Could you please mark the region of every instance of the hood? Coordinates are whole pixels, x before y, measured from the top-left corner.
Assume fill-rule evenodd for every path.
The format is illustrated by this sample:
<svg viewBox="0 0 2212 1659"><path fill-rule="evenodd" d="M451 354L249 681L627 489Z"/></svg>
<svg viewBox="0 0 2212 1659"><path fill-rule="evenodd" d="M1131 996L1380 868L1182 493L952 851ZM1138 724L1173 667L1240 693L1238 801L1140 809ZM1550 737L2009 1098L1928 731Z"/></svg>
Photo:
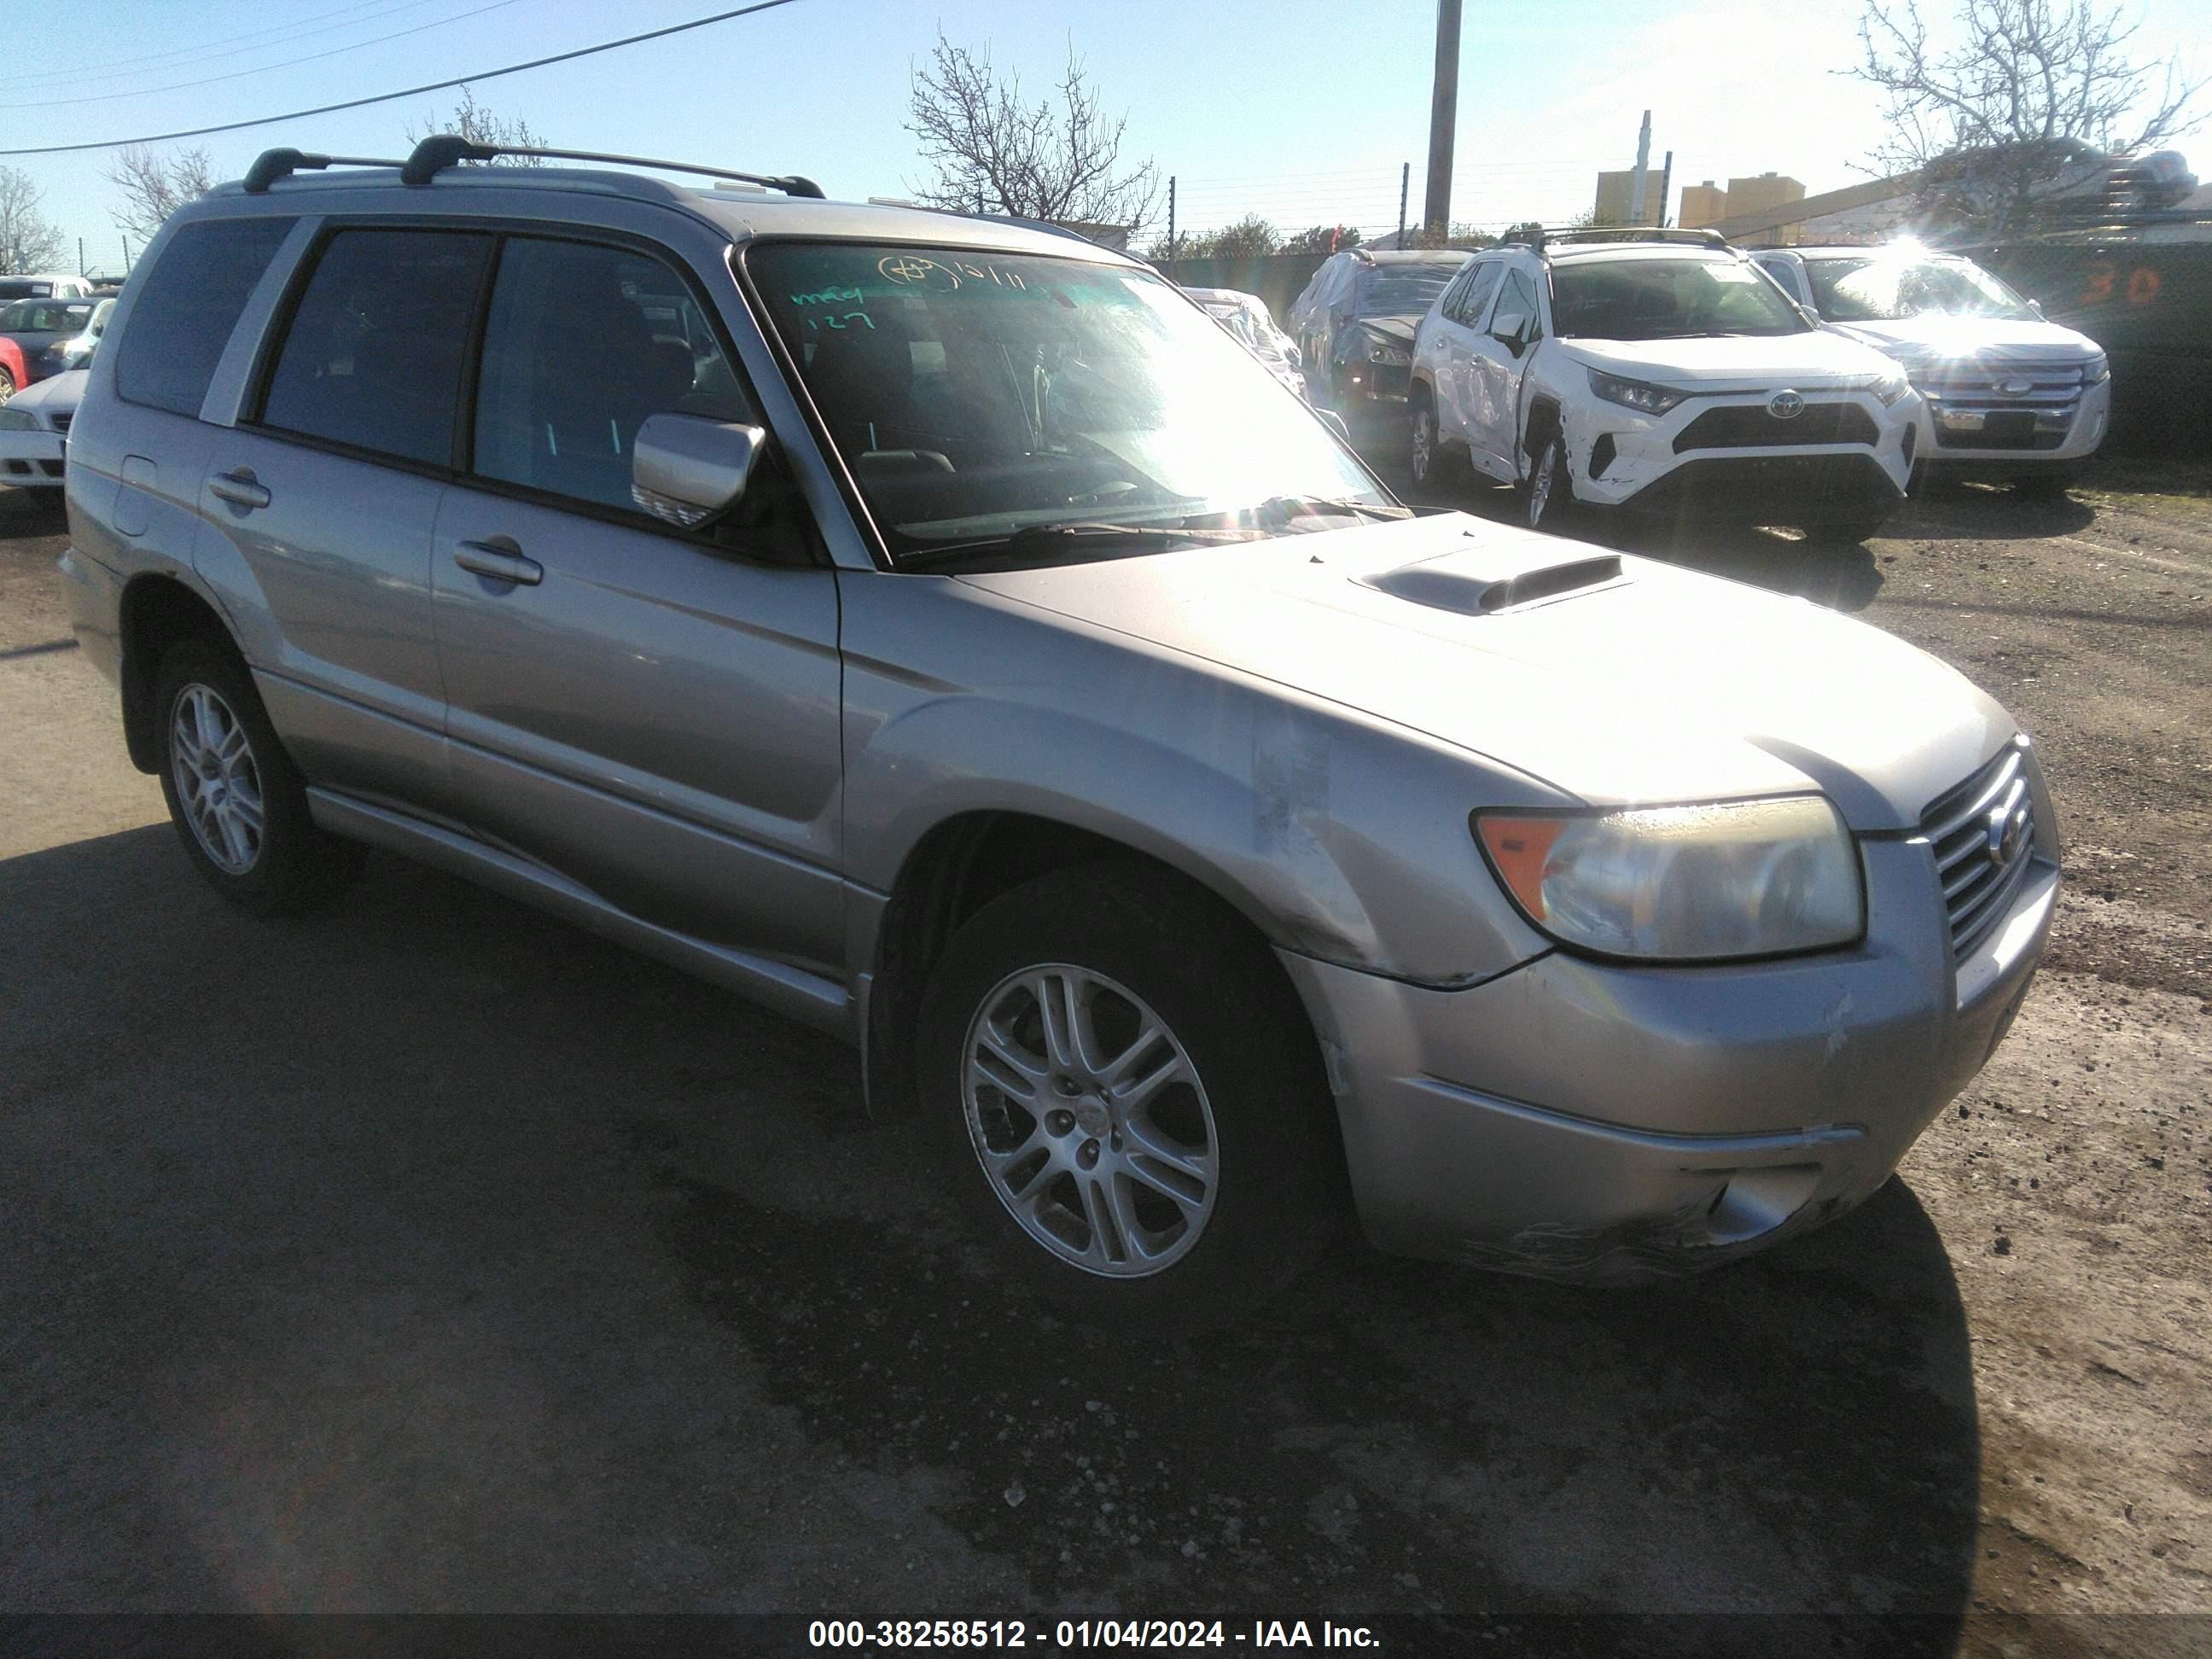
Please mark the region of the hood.
<svg viewBox="0 0 2212 1659"><path fill-rule="evenodd" d="M1606 550L1454 514L1332 532L1038 569L963 575L963 583L1281 684L1505 763L1590 805L1694 801L1822 788L1857 831L1903 830L2015 733L2005 709L1945 665L1889 635L1802 600L1630 556L1587 568L1586 584L1547 598L1539 571L1613 556Z"/></svg>
<svg viewBox="0 0 2212 1659"><path fill-rule="evenodd" d="M1706 338L1616 341L1577 337L1560 339L1558 345L1570 358L1607 373L1668 385L1723 385L1754 388L1780 384L1802 388L1831 386L1895 372L1868 345L1827 330L1774 336L1735 335Z"/></svg>
<svg viewBox="0 0 2212 1659"><path fill-rule="evenodd" d="M1931 314L1910 318L1830 325L1837 331L1906 359L1933 354L1974 357L1984 361L2085 359L2099 354L2100 348L2087 337L2073 330L2039 319L2021 319Z"/></svg>
<svg viewBox="0 0 2212 1659"><path fill-rule="evenodd" d="M1410 348L1423 313L1404 314L1370 314L1358 316L1352 325L1355 331L1363 331L1381 337L1392 343Z"/></svg>
<svg viewBox="0 0 2212 1659"><path fill-rule="evenodd" d="M43 379L21 390L10 399L8 406L21 409L35 409L49 414L71 412L81 404L88 380L88 370L73 369Z"/></svg>

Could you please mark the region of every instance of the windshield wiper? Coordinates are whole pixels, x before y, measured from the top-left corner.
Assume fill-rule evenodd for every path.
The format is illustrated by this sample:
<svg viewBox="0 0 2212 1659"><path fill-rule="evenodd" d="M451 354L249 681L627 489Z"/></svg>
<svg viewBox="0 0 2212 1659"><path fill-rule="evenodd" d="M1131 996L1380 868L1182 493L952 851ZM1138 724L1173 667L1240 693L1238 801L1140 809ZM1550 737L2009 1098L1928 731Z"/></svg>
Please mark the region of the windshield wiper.
<svg viewBox="0 0 2212 1659"><path fill-rule="evenodd" d="M1224 544L1253 539L1256 532L1095 522L1047 522L1021 526L1006 534L911 550L897 556L900 567L911 569L955 562L973 555L1002 552L1051 551L1110 545L1135 549L1165 549L1198 544Z"/></svg>

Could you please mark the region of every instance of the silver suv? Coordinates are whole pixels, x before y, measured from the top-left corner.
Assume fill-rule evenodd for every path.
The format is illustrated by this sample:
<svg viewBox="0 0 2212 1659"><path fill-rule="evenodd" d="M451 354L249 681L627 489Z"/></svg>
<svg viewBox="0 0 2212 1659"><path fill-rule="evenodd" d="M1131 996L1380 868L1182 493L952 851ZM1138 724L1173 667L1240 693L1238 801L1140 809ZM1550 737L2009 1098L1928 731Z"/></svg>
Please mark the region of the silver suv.
<svg viewBox="0 0 2212 1659"><path fill-rule="evenodd" d="M454 167L477 149L434 139L398 170L280 152L169 222L121 297L70 438L68 592L84 650L118 681L130 754L161 781L191 864L237 904L284 912L331 894L374 846L462 872L850 1040L873 1114L919 1111L1006 1271L1102 1321L1195 1322L1241 1310L1310 1261L1347 1210L1388 1249L1565 1277L1607 1279L1713 1264L1839 1213L1869 1195L2002 1035L2043 950L2057 884L2056 824L2033 752L2005 711L1948 668L1884 634L1792 599L1450 513L1418 518L1207 314L1144 266L1048 227L823 201L804 179L688 191L630 171Z"/></svg>

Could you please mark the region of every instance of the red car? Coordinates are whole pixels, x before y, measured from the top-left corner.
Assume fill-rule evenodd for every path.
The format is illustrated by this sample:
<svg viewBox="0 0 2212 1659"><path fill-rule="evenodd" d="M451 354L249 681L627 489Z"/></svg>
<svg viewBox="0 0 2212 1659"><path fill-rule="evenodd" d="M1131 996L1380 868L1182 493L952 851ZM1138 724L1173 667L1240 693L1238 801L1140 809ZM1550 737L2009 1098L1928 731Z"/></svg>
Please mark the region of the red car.
<svg viewBox="0 0 2212 1659"><path fill-rule="evenodd" d="M87 299L21 299L0 307L0 402L4 402L18 390L63 368L62 344L85 331L98 301Z"/></svg>

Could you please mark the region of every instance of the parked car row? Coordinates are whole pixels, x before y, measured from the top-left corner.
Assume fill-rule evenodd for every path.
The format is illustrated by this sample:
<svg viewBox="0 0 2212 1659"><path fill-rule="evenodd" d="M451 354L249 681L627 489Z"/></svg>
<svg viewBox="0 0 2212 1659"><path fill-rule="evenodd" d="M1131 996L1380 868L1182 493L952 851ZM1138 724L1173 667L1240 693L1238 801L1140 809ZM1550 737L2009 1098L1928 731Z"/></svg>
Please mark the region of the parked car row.
<svg viewBox="0 0 2212 1659"><path fill-rule="evenodd" d="M1423 485L1467 471L1522 489L1528 524L1552 530L1573 512L1607 511L1799 526L1820 539L1858 540L1877 530L1916 478L1937 471L2002 478L2030 490L2060 490L2102 441L2110 412L2109 373L2104 354L1966 260L1907 244L1874 248L1737 249L1711 231L1518 230L1482 252L1339 253L1325 262L1290 309L1317 388L1334 407L1404 398L1409 406L1409 471Z"/></svg>
<svg viewBox="0 0 2212 1659"><path fill-rule="evenodd" d="M2002 1039L2044 951L2058 885L2057 826L2033 749L1999 704L1900 639L1792 599L1451 512L1416 514L1255 354L1143 264L1071 236L967 215L830 202L798 177L742 198L607 167L456 168L495 150L435 137L398 170L277 152L170 219L119 301L69 430L67 601L84 658L114 679L130 757L161 779L185 860L228 902L267 915L329 898L376 846L479 879L849 1041L874 1115L915 1113L995 1272L1095 1321L1145 1331L1237 1317L1314 1259L1349 1215L1388 1249L1560 1279L1613 1280L1708 1268L1824 1223L1865 1200ZM1706 453L1682 437L1717 414L1730 435L1808 416L1773 407L1772 380L1875 432L1849 488L1893 492L1911 428L1895 365L1807 319L1735 253L1668 243L1613 257L1516 243L1468 265L1396 261L1328 322L1322 364L1371 369L1405 289L1450 289L1453 369L1414 381L1455 423L1429 439L1518 472L1538 402L1552 487L1655 488ZM226 988L217 951L194 994L219 1015Z"/></svg>

